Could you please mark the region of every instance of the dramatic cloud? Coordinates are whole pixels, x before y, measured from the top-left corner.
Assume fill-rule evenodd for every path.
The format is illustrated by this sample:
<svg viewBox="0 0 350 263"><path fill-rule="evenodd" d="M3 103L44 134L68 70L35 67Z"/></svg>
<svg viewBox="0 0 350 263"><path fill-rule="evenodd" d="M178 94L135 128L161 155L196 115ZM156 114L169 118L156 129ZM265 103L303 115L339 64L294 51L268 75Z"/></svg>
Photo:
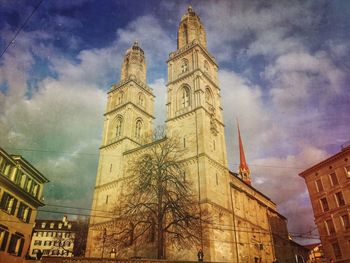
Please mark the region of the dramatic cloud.
<svg viewBox="0 0 350 263"><path fill-rule="evenodd" d="M227 150L230 168L236 172L239 161L238 154L236 119L239 121L248 161L255 186L277 203L279 209L289 220L290 232L307 232L313 224L313 217L305 184L297 175L300 171L338 151L340 144L349 139L349 106L350 96L347 85L350 80L349 47L346 28L338 27L339 23L331 23L337 14L327 5L327 1L241 1L194 1L193 8L200 16L206 28L209 50L217 59L220 66L219 76L226 129ZM156 125L162 125L165 119L166 87L166 62L169 52L176 50L176 32L180 17L187 8L185 3L163 1L158 5L145 5L137 10L133 4L120 6L117 2L111 7L92 1L74 1L74 3L44 3L0 60L0 144L11 152L21 153L51 180L46 189L47 203L59 203L90 207L97 166L107 91L111 84L119 80L120 68L124 54L134 41L138 41L145 52L147 64L149 85L156 96L155 107ZM23 6L21 15L17 9L22 6L20 1L9 1L1 12L8 21L0 21L1 43L2 47L11 38L25 16L33 10L32 6ZM327 32L338 32L328 38ZM98 14L92 8L96 8L102 12Z"/></svg>

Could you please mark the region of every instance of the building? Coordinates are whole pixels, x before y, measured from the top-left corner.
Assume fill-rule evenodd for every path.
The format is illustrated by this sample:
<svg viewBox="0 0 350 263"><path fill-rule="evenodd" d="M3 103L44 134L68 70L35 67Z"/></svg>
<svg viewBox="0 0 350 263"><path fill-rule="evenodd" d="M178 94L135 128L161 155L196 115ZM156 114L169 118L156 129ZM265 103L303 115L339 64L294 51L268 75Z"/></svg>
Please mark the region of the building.
<svg viewBox="0 0 350 263"><path fill-rule="evenodd" d="M70 222L65 215L62 220L36 220L30 245L29 254L31 257L35 257L39 250L41 251L43 256L51 256L70 257L74 256L73 252L74 250L74 245L77 234L77 226L76 222Z"/></svg>
<svg viewBox="0 0 350 263"><path fill-rule="evenodd" d="M336 262L350 262L350 171L350 145L343 147L341 151L321 162L298 174L304 179L308 189L313 209L315 220L324 252L325 258L328 260L332 259Z"/></svg>
<svg viewBox="0 0 350 263"><path fill-rule="evenodd" d="M49 181L33 166L21 156L8 154L4 149L0 148L0 225L0 258L7 263L11 263L22 262L26 255L28 250L32 232L33 225L36 217L38 207L43 206L43 185Z"/></svg>
<svg viewBox="0 0 350 263"><path fill-rule="evenodd" d="M314 243L316 244L311 244L304 246L310 250L309 257L309 262L312 263L325 263L326 261L324 257L324 253L323 251L322 244L320 243Z"/></svg>
<svg viewBox="0 0 350 263"><path fill-rule="evenodd" d="M189 7L182 18L178 29L177 50L169 54L168 60L167 109L166 132L168 137L177 137L183 147L181 162L187 178L193 182L194 189L198 194L201 207L212 214L220 227L205 230L204 234L206 241L204 245L205 259L209 261L254 262L272 262L275 258L274 240L270 227L269 218L271 214L286 223L284 219L276 211L276 205L267 197L251 186L250 172L245 160L242 141L239 135L241 159L239 174L231 173L228 168L220 92L218 80L218 66L214 58L207 49L205 29L198 15ZM146 83L146 65L144 52L136 41L131 48L127 50L121 68L121 79L119 83L112 85L109 91L104 123L104 128L90 222L86 257L108 257L110 252L105 246L105 236L111 229L113 222L103 211L113 211L113 206L118 200L118 195L122 190L122 184L127 175L128 161L139 154L145 152L152 144L149 135L153 133L154 106L154 95L152 90ZM181 251L169 246L166 258L182 260L197 260L197 247ZM130 247L129 256L146 257L155 257L153 250ZM97 239L101 240L102 246L96 246ZM289 255L292 260L292 254L283 255L285 260Z"/></svg>

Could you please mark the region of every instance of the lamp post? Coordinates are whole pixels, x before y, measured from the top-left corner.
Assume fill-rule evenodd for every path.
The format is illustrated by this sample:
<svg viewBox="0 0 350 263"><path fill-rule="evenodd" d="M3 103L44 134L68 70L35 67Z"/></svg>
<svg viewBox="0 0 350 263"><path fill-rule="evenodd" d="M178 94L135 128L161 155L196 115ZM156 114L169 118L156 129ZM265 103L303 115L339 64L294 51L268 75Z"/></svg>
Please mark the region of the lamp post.
<svg viewBox="0 0 350 263"><path fill-rule="evenodd" d="M113 248L112 249L110 253L110 257L114 259L115 259L115 263L116 261L116 253L117 255L116 250L117 249Z"/></svg>
<svg viewBox="0 0 350 263"><path fill-rule="evenodd" d="M104 255L104 249L106 238L106 234L107 236L106 232L106 228L104 228L103 233L103 237L102 252L102 257L101 255L102 259Z"/></svg>

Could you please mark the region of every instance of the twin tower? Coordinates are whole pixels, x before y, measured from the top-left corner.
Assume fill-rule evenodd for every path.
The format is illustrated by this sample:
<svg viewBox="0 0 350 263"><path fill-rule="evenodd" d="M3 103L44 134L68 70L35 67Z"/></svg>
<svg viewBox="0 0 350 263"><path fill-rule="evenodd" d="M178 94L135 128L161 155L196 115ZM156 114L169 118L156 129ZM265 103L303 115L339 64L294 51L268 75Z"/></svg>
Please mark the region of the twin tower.
<svg viewBox="0 0 350 263"><path fill-rule="evenodd" d="M177 51L170 53L167 63L168 67L167 100L166 105L166 132L168 137L175 136L179 138L183 148L182 163L187 177L191 179L201 205L213 213L219 215L221 223L231 224L230 178L227 162L226 150L220 91L218 83L218 66L214 58L207 50L206 33L203 25L197 14L189 7L180 22L177 39ZM146 83L146 62L144 52L136 41L131 48L127 50L121 68L121 78L119 83L112 86L108 94L107 108L104 117L104 127L91 215L86 257L109 257L110 250L104 243L103 236L111 229L112 223L111 216L105 211L112 211L118 200L118 195L124 190L121 183L127 175L127 166L131 156L141 150L145 150L151 142L149 138L153 131L154 109L154 103L155 97L152 90ZM230 261L232 253L233 232L229 231L224 233L215 233L216 230L208 230L204 234L209 241L204 247L206 260L217 261ZM179 251L169 249L167 257L171 259L196 259L196 253L197 247L192 251ZM152 257L152 252L143 252L139 250L130 256ZM217 235L221 236L220 240L215 241Z"/></svg>

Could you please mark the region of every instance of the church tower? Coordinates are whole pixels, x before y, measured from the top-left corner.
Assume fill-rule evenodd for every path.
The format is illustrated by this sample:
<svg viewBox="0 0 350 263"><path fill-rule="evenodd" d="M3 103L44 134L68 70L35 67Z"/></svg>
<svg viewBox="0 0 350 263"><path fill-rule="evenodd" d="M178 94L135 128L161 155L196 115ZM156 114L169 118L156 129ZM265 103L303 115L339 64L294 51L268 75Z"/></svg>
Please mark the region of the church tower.
<svg viewBox="0 0 350 263"><path fill-rule="evenodd" d="M147 143L151 136L153 128L154 112L154 97L152 89L146 83L146 65L144 52L140 47L136 41L125 53L124 60L121 66L121 71L120 82L112 86L108 93L107 104L106 111L104 115L104 126L95 188L94 193L87 249L87 256L96 257L103 255L103 251L99 251L94 247L95 237L102 234L108 226L110 219L106 214L98 211L107 211L112 210L119 192L120 183L125 175L124 171L127 164L123 153L127 151L138 147Z"/></svg>
<svg viewBox="0 0 350 263"><path fill-rule="evenodd" d="M248 184L248 185L252 185L251 184L250 170L247 164L244 151L243 144L241 137L239 125L237 124L238 131L239 147L240 157L239 174L244 182Z"/></svg>
<svg viewBox="0 0 350 263"><path fill-rule="evenodd" d="M205 29L199 17L190 6L182 18L178 29L177 50L169 54L168 65L167 104L167 118L166 122L167 134L179 138L183 151L182 160L186 176L193 184L194 189L197 193L202 210L211 212L222 224L230 224L231 220L230 208L229 177L227 162L226 149L220 90L218 82L218 66L214 57L207 51L206 34ZM232 238L231 233L216 233L215 230L203 228L202 239L202 247L205 252L205 260L212 261L230 261L232 257L231 242ZM221 235L221 241L217 241L217 235ZM173 258L180 258L177 254ZM184 258L190 258L186 254Z"/></svg>

